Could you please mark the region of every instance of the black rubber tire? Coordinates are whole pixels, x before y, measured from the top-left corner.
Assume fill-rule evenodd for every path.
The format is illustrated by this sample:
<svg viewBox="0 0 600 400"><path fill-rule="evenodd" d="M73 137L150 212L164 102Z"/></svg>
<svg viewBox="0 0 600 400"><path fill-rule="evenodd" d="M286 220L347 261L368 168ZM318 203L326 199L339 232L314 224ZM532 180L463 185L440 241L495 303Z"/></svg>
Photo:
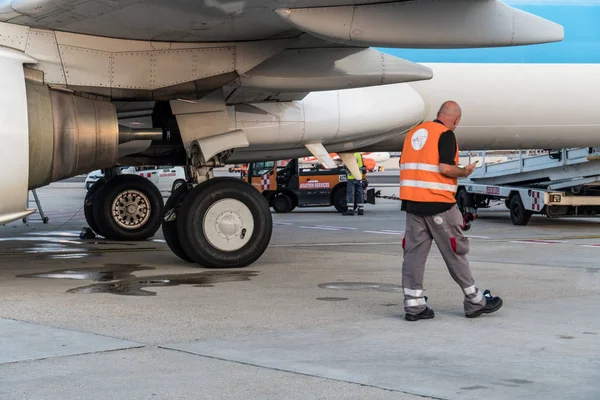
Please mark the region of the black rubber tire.
<svg viewBox="0 0 600 400"><path fill-rule="evenodd" d="M219 177L205 182L195 187L184 200L179 211L177 221L178 234L183 249L196 263L203 267L210 268L243 268L253 263L260 258L268 246L272 235L272 216L267 202L261 193L249 184L237 178ZM212 204L220 200L229 198L238 200L248 207L253 217L254 229L251 237L248 243L238 250L228 252L214 248L204 235L203 219L206 212Z"/></svg>
<svg viewBox="0 0 600 400"><path fill-rule="evenodd" d="M467 192L464 188L460 188L456 195L456 202L458 207L463 214L466 207L473 208L474 206L474 200L471 195L467 193Z"/></svg>
<svg viewBox="0 0 600 400"><path fill-rule="evenodd" d="M87 192L85 197L83 210L86 221L90 229L96 233L97 235L104 236L104 235L100 230L98 226L94 217L94 207L93 205L96 200L96 196L92 198L106 181L103 177L91 185Z"/></svg>
<svg viewBox="0 0 600 400"><path fill-rule="evenodd" d="M162 221L162 232L167 245L174 254L181 259L188 262L193 263L193 259L189 257L183 249L177 231L177 218L173 221ZM185 184L178 187L167 200L165 204L165 214L174 207L176 215L179 215L179 211L181 204L190 191L189 185Z"/></svg>
<svg viewBox="0 0 600 400"><path fill-rule="evenodd" d="M293 201L290 196L285 193L281 193L273 199L272 206L275 212L280 213L289 213L294 208Z"/></svg>
<svg viewBox="0 0 600 400"><path fill-rule="evenodd" d="M171 192L174 193L178 188L181 185L186 183L185 180L179 179L173 183Z"/></svg>
<svg viewBox="0 0 600 400"><path fill-rule="evenodd" d="M346 186L343 186L336 190L333 195L333 204L337 211L340 212L346 212L348 208L346 198Z"/></svg>
<svg viewBox="0 0 600 400"><path fill-rule="evenodd" d="M513 224L523 226L528 224L530 217L534 214L530 211L526 210L520 197L520 195L516 194L511 197L510 202L510 213L511 219Z"/></svg>
<svg viewBox="0 0 600 400"><path fill-rule="evenodd" d="M119 175L111 179L104 184L97 193L93 211L95 220L104 237L109 240L136 241L146 240L154 235L160 229L164 214L164 202L161 194L157 187L149 180L137 175L127 174L125 175ZM128 190L136 190L143 193L148 199L150 203L150 216L144 225L135 229L126 229L117 224L112 215L111 209L113 200L121 193Z"/></svg>

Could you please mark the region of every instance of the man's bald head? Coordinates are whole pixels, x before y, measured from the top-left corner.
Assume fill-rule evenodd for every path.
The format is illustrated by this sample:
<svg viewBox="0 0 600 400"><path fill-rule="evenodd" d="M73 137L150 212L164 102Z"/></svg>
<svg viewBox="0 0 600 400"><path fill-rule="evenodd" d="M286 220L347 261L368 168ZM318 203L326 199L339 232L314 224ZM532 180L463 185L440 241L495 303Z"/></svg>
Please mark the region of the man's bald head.
<svg viewBox="0 0 600 400"><path fill-rule="evenodd" d="M437 115L437 119L443 122L445 126L452 130L456 129L456 127L459 123L462 115L462 111L459 105L454 101L447 101L442 104L439 110Z"/></svg>

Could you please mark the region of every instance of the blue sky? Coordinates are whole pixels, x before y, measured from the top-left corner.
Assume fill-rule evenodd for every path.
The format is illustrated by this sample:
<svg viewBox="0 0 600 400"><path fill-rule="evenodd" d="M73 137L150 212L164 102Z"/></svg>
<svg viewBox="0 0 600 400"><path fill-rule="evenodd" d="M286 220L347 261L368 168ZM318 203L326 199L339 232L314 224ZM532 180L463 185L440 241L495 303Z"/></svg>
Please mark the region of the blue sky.
<svg viewBox="0 0 600 400"><path fill-rule="evenodd" d="M563 42L529 46L519 46L507 48L460 49L447 50L443 49L430 50L412 49L386 49L378 48L377 50L416 62L494 63L600 63L600 0L515 0L504 2L512 6L545 18L560 24L565 28L565 38Z"/></svg>

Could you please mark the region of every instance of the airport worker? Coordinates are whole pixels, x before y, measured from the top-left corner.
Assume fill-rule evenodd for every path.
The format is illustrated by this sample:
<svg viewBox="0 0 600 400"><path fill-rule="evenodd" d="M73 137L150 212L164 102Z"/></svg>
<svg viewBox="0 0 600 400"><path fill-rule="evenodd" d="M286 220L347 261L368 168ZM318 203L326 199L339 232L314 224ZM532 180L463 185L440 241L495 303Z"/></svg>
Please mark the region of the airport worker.
<svg viewBox="0 0 600 400"><path fill-rule="evenodd" d="M361 153L355 151L354 155L357 161L359 169L363 175L357 179L347 167L347 188L346 199L348 208L342 215L354 215L354 203L356 197L356 206L358 215L364 215L364 193L363 180L365 179L366 171Z"/></svg>
<svg viewBox="0 0 600 400"><path fill-rule="evenodd" d="M402 202L402 208L406 213L406 225L403 243L404 257L402 269L402 283L404 295L405 319L411 321L434 318L434 311L428 307L423 292L423 281L426 261L433 239L441 253L451 276L460 287L464 295L463 307L466 317L475 318L484 313L491 313L500 309L503 303L501 298L491 296L488 291L484 294L475 284L466 255L469 250L469 242L462 232L463 217L456 203L457 178L469 176L475 169L475 163L459 168L459 151L457 141L453 131L460 122L462 112L460 107L456 102L448 101L441 106L434 121L427 121L411 129L405 138L400 163L400 198Z"/></svg>

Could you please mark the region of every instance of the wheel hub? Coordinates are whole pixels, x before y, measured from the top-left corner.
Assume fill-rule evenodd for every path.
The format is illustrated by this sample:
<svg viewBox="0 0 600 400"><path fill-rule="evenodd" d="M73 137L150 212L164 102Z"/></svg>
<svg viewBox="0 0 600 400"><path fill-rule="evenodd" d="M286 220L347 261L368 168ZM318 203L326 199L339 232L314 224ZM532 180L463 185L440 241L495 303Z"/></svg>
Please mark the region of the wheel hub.
<svg viewBox="0 0 600 400"><path fill-rule="evenodd" d="M136 229L144 225L149 220L151 208L149 199L142 192L135 190L129 190L121 193L114 199L112 206L112 214L115 221L119 226L128 229Z"/></svg>
<svg viewBox="0 0 600 400"><path fill-rule="evenodd" d="M223 199L216 202L209 207L204 216L203 225L204 234L208 242L217 249L223 251L234 251L238 250L248 243L252 235L254 228L254 219L250 210L245 204L238 200L234 199Z"/></svg>
<svg viewBox="0 0 600 400"><path fill-rule="evenodd" d="M217 230L222 237L227 239L231 239L235 236L238 236L241 230L242 226L242 220L239 214L232 211L226 211L219 215L217 219Z"/></svg>

